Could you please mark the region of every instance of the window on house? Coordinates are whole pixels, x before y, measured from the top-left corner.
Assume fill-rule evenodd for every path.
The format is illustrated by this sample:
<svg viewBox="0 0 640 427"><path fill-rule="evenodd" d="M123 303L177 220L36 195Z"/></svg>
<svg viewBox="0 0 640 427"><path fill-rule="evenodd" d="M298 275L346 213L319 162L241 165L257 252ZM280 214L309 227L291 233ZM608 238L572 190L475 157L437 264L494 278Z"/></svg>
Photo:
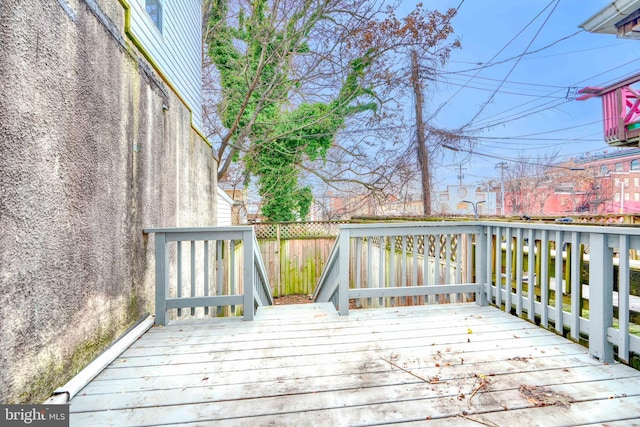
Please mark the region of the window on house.
<svg viewBox="0 0 640 427"><path fill-rule="evenodd" d="M640 179L638 178L634 178L634 185L636 188L640 186Z"/></svg>
<svg viewBox="0 0 640 427"><path fill-rule="evenodd" d="M163 6L161 0L145 0L145 7L146 11L158 29L162 32L163 16Z"/></svg>
<svg viewBox="0 0 640 427"><path fill-rule="evenodd" d="M639 159L635 159L631 161L631 170L640 170L640 161Z"/></svg>
<svg viewBox="0 0 640 427"><path fill-rule="evenodd" d="M600 171L601 175L606 175L608 173L608 169L606 165L602 165L600 168Z"/></svg>
<svg viewBox="0 0 640 427"><path fill-rule="evenodd" d="M615 164L615 171L617 172L621 172L623 171L623 167L621 162L619 162Z"/></svg>
<svg viewBox="0 0 640 427"><path fill-rule="evenodd" d="M634 201L638 202L639 200L640 202L640 193L636 193L638 192L634 193Z"/></svg>

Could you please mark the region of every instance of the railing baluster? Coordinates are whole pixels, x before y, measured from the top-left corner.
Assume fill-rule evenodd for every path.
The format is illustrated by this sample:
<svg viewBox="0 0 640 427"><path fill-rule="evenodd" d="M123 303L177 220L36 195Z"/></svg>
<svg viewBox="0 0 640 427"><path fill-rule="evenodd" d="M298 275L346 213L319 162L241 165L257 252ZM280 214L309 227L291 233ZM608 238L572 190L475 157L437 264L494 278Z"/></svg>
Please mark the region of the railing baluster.
<svg viewBox="0 0 640 427"><path fill-rule="evenodd" d="M541 245L541 255L540 260L541 264L541 288L540 292L541 298L541 326L548 329L548 313L549 291L549 260L550 256L549 251L549 232L546 228L542 230Z"/></svg>
<svg viewBox="0 0 640 427"><path fill-rule="evenodd" d="M210 284L209 275L209 241L205 240L203 242L203 252L204 274L203 280L204 282L204 296L209 296L209 288ZM207 315L209 314L209 306L204 306L204 314Z"/></svg>
<svg viewBox="0 0 640 427"><path fill-rule="evenodd" d="M495 274L495 293L496 297L495 302L496 306L501 309L502 307L502 227L496 227L495 244L495 257L496 261Z"/></svg>
<svg viewBox="0 0 640 427"><path fill-rule="evenodd" d="M473 277L473 271L476 266L474 265L473 254L474 248L473 250L474 240L473 242L474 234L465 234L464 237L465 242L465 246L464 255L466 259L465 280L468 284L474 282ZM472 294L466 293L467 298L465 302L469 301Z"/></svg>
<svg viewBox="0 0 640 427"><path fill-rule="evenodd" d="M529 321L534 322L535 320L535 285L537 280L535 267L536 263L536 257L540 255L536 253L536 245L534 229L529 229L528 238L528 272L527 293L528 299L527 316Z"/></svg>
<svg viewBox="0 0 640 427"><path fill-rule="evenodd" d="M591 233L589 237L590 252L589 271L589 348L590 354L604 362L613 362L613 346L607 341L608 328L612 326L612 312L613 272L612 263L613 251L608 246L607 235L598 233Z"/></svg>
<svg viewBox="0 0 640 427"><path fill-rule="evenodd" d="M196 294L196 258L195 241L193 240L191 241L190 250L191 272L190 276L191 282L191 291L190 296L195 298ZM195 316L195 307L191 307L191 316Z"/></svg>
<svg viewBox="0 0 640 427"><path fill-rule="evenodd" d="M450 284L451 270L451 234L447 233L445 237L445 271L444 284ZM445 300L448 302L452 302L451 298L451 294L445 296Z"/></svg>
<svg viewBox="0 0 640 427"><path fill-rule="evenodd" d="M254 285L256 281L254 263L253 264L254 246L253 231L247 231L243 233L243 258L246 264L247 263L251 262L250 268L243 268L243 302L244 320L249 321L253 320L255 312L254 299ZM231 282L231 286L232 294L235 287L235 254L235 240L231 240L230 248L231 268L232 277Z"/></svg>
<svg viewBox="0 0 640 427"><path fill-rule="evenodd" d="M423 243L424 263L424 285L428 286L432 285L431 281L430 266L430 261L429 248L431 237L431 235L425 234L423 238L424 239ZM434 295L429 295L425 297L428 304L434 304Z"/></svg>
<svg viewBox="0 0 640 427"><path fill-rule="evenodd" d="M418 286L418 249L419 239L417 235L412 235L412 271L411 286ZM418 304L418 297L414 295L413 300L413 305Z"/></svg>
<svg viewBox="0 0 640 427"><path fill-rule="evenodd" d="M389 265L389 287L396 287L396 264L395 241L395 236L388 236L389 244L389 258L390 256ZM398 304L398 301L396 297L391 297L391 304L394 305Z"/></svg>
<svg viewBox="0 0 640 427"><path fill-rule="evenodd" d="M440 267L441 269L441 234L434 234L434 252L435 257L434 274L434 285L441 285L442 283Z"/></svg>
<svg viewBox="0 0 640 427"><path fill-rule="evenodd" d="M232 295L236 293L237 286L236 273L236 264L235 260L236 256L235 249L236 245L236 241L232 239L229 243L229 285L228 283L229 289L228 295ZM253 282L249 283L244 282L243 291L246 296L246 291L244 287L249 286L253 287ZM230 309L232 313L235 313L236 308L235 305L231 305ZM245 255L245 265L249 262ZM253 253L252 251L250 260L252 259ZM252 319L247 319L245 314L245 320L250 320ZM244 307L245 312L247 307ZM245 244L247 242L242 242ZM253 304L252 309L253 311Z"/></svg>
<svg viewBox="0 0 640 427"><path fill-rule="evenodd" d="M177 245L177 298L182 298L182 242L178 240ZM182 309L178 308L177 315L179 318L182 314Z"/></svg>
<svg viewBox="0 0 640 427"><path fill-rule="evenodd" d="M457 245L456 243L455 260L456 263L455 268L456 268L455 273L455 279L456 283L462 283L462 271L463 249L463 238L461 233L456 236Z"/></svg>
<svg viewBox="0 0 640 427"><path fill-rule="evenodd" d="M487 225L486 246L485 270L486 278L485 276L486 287L485 292L487 300L487 303L492 304L493 302L492 290L493 286L492 282L493 270L493 255L494 251L493 246L493 227Z"/></svg>
<svg viewBox="0 0 640 427"><path fill-rule="evenodd" d="M619 328L618 357L626 363L629 363L629 328L630 316L629 312L630 286L629 235L619 235L619 257L618 280L618 318Z"/></svg>
<svg viewBox="0 0 640 427"><path fill-rule="evenodd" d="M169 297L169 254L167 249L166 234L160 232L155 234L155 272L156 276L155 283L156 288L155 309L155 323L159 325L167 325L167 314L166 301Z"/></svg>
<svg viewBox="0 0 640 427"><path fill-rule="evenodd" d="M403 235L402 238L402 246L401 269L401 285L399 286L406 287L407 285L407 236ZM401 299L401 303L402 305L406 304L406 298L403 296Z"/></svg>
<svg viewBox="0 0 640 427"><path fill-rule="evenodd" d="M512 308L512 270L513 252L512 247L513 243L512 238L512 228L506 228L505 233L505 245L506 243L505 257L505 311L509 313Z"/></svg>
<svg viewBox="0 0 640 427"><path fill-rule="evenodd" d="M523 244L524 246L523 237L523 229L519 227L516 231L516 314L518 317L522 317L523 305Z"/></svg>
<svg viewBox="0 0 640 427"><path fill-rule="evenodd" d="M385 251L386 253L384 242L386 237L383 236L379 236L379 268L378 287L385 287L384 272L385 274ZM384 300L381 296L378 300L378 306L384 306L385 304Z"/></svg>
<svg viewBox="0 0 640 427"><path fill-rule="evenodd" d="M217 270L216 285L216 295L219 296L223 295L223 287L225 270L224 265L224 242L221 240L217 240L216 243ZM222 307L217 305L216 310L217 316L222 316Z"/></svg>
<svg viewBox="0 0 640 427"><path fill-rule="evenodd" d="M485 306L489 303L487 299L489 273L487 271L491 256L489 251L485 250L489 245L491 229L490 225L483 228L476 235L475 266L476 280L481 286L480 291L476 293L476 305Z"/></svg>
<svg viewBox="0 0 640 427"><path fill-rule="evenodd" d="M349 311L349 277L350 245L351 235L349 229L346 228L341 230L338 241L340 253L343 254L338 261L339 263L339 293L338 297L339 315L348 315Z"/></svg>
<svg viewBox="0 0 640 427"><path fill-rule="evenodd" d="M372 269L372 240L372 236L367 236L367 264L366 283L368 289L374 287ZM367 298L366 302L365 307L372 307L372 300Z"/></svg>
<svg viewBox="0 0 640 427"><path fill-rule="evenodd" d="M570 258L571 280L570 286L571 298L571 313L570 336L572 339L577 341L579 339L580 329L581 305L582 289L580 263L582 256L580 237L580 233L576 232L571 232L571 254Z"/></svg>
<svg viewBox="0 0 640 427"><path fill-rule="evenodd" d="M555 263L555 305L556 315L554 320L555 322L555 330L561 334L562 334L564 329L563 312L563 275L563 248L564 244L562 231L556 231L555 244L556 248Z"/></svg>
<svg viewBox="0 0 640 427"><path fill-rule="evenodd" d="M357 237L355 241L356 248L355 249L355 288L363 288L362 277L362 252L363 254L362 245L362 237ZM361 299L357 299L356 304L357 308L362 308L362 303Z"/></svg>

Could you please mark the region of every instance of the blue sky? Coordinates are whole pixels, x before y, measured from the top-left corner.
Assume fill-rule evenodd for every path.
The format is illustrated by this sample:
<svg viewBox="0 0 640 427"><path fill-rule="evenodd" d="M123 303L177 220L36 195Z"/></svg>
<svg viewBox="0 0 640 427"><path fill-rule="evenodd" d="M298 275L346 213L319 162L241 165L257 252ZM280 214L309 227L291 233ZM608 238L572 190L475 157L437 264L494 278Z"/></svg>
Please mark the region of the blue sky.
<svg viewBox="0 0 640 427"><path fill-rule="evenodd" d="M594 153L612 149L605 144L602 137L600 100L574 101L566 98L577 88L607 85L640 71L640 41L618 39L612 35L591 34L577 27L612 1L608 0L561 0L551 15L555 2L548 7L550 0L465 0L453 22L455 32L463 47L453 53L449 63L441 70L438 84L429 84L425 115L446 101L445 106L431 123L441 128L458 128L478 114L470 127L480 139L473 151L500 157L492 159L475 154L447 152L437 172L436 181L439 189L457 183L458 164L463 164L465 184L473 184L485 178L499 177L495 165L524 153L532 158L560 148L560 160L585 153ZM442 10L460 5L460 0L424 0L425 8ZM511 60L499 65L487 67L486 63L504 60L543 48L540 52L525 56L518 62ZM417 2L404 0L401 9L410 11ZM485 107L481 109L506 77L505 82ZM479 63L486 65L478 70ZM541 12L541 16L531 22Z"/></svg>

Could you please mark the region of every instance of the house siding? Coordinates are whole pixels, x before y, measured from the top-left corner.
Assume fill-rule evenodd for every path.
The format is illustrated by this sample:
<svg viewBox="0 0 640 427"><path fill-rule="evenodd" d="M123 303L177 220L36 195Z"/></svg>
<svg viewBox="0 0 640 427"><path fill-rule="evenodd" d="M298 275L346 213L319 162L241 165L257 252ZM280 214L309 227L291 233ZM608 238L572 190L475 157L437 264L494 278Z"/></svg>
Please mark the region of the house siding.
<svg viewBox="0 0 640 427"><path fill-rule="evenodd" d="M192 123L198 130L202 130L202 103L201 76L202 46L201 21L202 6L200 0L183 0L179 2L175 1L163 0L163 19L162 32L158 29L146 11L144 0L130 0L131 30L132 34L141 44L155 61L160 71L185 101L192 113Z"/></svg>

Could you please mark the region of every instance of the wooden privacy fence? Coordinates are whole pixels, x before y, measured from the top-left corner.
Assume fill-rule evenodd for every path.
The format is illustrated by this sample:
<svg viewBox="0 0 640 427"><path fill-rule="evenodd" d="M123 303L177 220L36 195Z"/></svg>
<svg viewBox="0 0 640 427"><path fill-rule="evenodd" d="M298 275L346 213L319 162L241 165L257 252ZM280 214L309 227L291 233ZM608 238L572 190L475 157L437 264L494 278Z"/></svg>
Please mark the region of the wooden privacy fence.
<svg viewBox="0 0 640 427"><path fill-rule="evenodd" d="M258 242L264 261L268 279L272 286L274 296L279 296L297 294L309 295L313 293L338 234L339 226L348 221L319 221L315 222L269 223L254 224Z"/></svg>
<svg viewBox="0 0 640 427"><path fill-rule="evenodd" d="M156 284L156 324L165 325L169 319L196 317L206 317L228 315L237 315L240 306L245 320L252 320L257 306L273 304L271 290L253 228L249 226L227 227L174 228L148 229L144 232L155 234Z"/></svg>

